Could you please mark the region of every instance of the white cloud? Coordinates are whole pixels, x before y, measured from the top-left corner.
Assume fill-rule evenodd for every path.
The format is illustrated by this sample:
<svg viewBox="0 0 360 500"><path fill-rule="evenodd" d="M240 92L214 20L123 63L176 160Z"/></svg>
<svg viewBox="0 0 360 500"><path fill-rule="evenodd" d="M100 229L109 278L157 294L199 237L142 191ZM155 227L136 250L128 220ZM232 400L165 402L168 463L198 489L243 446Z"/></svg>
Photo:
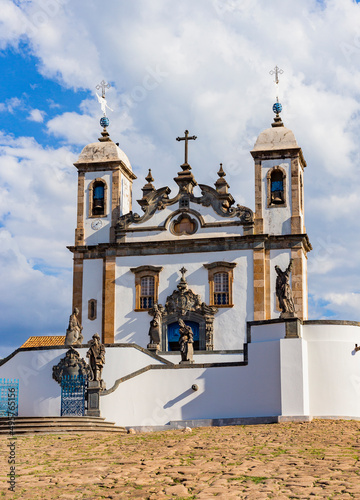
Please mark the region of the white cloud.
<svg viewBox="0 0 360 500"><path fill-rule="evenodd" d="M28 116L28 120L36 122L41 123L44 121L45 112L38 109L32 109L29 114Z"/></svg>

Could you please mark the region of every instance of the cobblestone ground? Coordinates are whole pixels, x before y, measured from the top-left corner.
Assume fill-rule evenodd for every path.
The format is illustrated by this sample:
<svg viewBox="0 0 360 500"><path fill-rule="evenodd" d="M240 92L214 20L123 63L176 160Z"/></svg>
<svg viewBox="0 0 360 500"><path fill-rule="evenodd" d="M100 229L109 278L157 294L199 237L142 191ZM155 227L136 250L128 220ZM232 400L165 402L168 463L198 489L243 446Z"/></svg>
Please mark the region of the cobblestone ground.
<svg viewBox="0 0 360 500"><path fill-rule="evenodd" d="M269 499L360 499L360 422L316 420L310 423L299 423L195 429L191 432L173 431L130 435L92 434L18 436L16 440L16 489L14 494L7 490L6 475L9 471L7 460L9 439L3 435L0 439L0 497L19 499L146 499L157 500L173 498L182 499Z"/></svg>

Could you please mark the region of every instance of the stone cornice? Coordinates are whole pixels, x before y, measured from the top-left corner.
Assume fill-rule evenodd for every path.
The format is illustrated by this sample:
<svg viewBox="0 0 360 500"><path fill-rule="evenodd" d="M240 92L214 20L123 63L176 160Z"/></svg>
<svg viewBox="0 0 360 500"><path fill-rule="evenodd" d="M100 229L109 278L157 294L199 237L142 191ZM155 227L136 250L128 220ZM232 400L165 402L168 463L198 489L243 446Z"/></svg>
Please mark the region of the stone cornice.
<svg viewBox="0 0 360 500"><path fill-rule="evenodd" d="M292 158L299 156L301 163L304 169L307 165L303 155L302 149L299 147L294 147L294 148L274 150L268 151L270 150L258 150L254 151L253 149L250 153L254 159L265 160Z"/></svg>
<svg viewBox="0 0 360 500"><path fill-rule="evenodd" d="M112 171L120 168L127 177L131 180L137 179L137 177L127 165L123 161L119 160L118 161L110 160L111 161L91 162L87 163L79 162L74 163L74 166L78 169L79 173L82 172L94 171L95 172L108 171Z"/></svg>
<svg viewBox="0 0 360 500"><path fill-rule="evenodd" d="M222 251L263 249L283 249L302 248L305 253L309 252L312 248L307 234L283 235L268 235L261 234L257 235L234 236L201 238L188 238L164 241L155 241L123 243L118 244L114 243L107 243L90 246L70 246L66 247L74 254L82 254L84 258L103 258L106 256L113 255L118 257L148 255L157 255L191 253L202 253Z"/></svg>

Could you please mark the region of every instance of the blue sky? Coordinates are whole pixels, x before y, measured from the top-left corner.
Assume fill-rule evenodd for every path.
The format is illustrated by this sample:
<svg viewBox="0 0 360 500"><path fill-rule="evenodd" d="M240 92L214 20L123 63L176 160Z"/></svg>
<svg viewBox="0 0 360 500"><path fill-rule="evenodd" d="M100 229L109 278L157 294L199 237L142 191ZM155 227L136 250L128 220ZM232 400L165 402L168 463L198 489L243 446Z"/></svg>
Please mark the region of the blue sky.
<svg viewBox="0 0 360 500"><path fill-rule="evenodd" d="M0 19L0 116L0 357L17 347L31 335L64 334L71 308L72 257L65 246L73 243L76 214L76 170L72 165L84 146L99 136L100 109L95 96L95 87L103 78L113 84L108 94L111 138L126 152L139 179L135 185L134 200L138 199L148 168L152 168L156 186L174 186L173 179L182 160L182 150L174 139L186 129L199 137L190 153L194 174L199 183L213 184L219 163L223 163L235 202L254 207L253 163L249 153L259 133L271 123L275 89L269 71L277 64L284 70L279 88L284 124L293 130L308 163L305 176L306 225L314 250L309 255L310 317L359 320L360 314L359 196L357 187L360 181L360 7L353 0L302 0L203 0L175 3L164 0L144 1L109 0L105 6L94 0L87 0L85 10L83 3L66 0L1 0Z"/></svg>

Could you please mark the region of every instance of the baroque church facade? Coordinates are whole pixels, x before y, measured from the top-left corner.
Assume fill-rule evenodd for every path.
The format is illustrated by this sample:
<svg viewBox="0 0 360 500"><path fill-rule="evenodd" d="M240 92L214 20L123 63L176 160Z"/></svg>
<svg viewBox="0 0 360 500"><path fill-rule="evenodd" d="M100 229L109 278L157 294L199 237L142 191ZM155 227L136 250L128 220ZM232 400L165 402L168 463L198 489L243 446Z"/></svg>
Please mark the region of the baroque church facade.
<svg viewBox="0 0 360 500"><path fill-rule="evenodd" d="M77 219L74 245L69 248L73 255L73 308L68 331L77 331L82 339L70 347L64 336L31 338L0 363L0 379L17 379L19 386L19 416L53 418L63 414L64 388L58 374L66 365L72 374L77 368L99 374L88 381L87 415L99 416L123 426L144 430L167 429L189 426L305 421L315 418L360 418L360 365L359 356L360 322L308 319L307 257L311 247L305 228L304 190L305 159L292 131L285 127L279 115L281 105L274 106L276 115L272 126L260 133L251 152L254 162L255 210L236 204L221 164L215 186L200 184L188 161L189 131L177 139L185 142L185 160L175 178L177 192L171 193L168 186L156 187L150 170L143 188L139 214L132 208L132 185L137 180L126 154L111 140L107 130L108 118L102 118L103 129L99 141L85 146L75 164L78 172ZM180 343L191 330L193 346L184 359ZM282 275L291 308L286 310L279 290ZM89 366L85 360L88 355L92 361Z"/></svg>
<svg viewBox="0 0 360 500"><path fill-rule="evenodd" d="M155 188L150 170L139 203L143 214L132 212L132 184L136 179L127 156L110 138L105 128L98 142L86 145L75 165L78 171L77 225L74 246L69 247L74 256L73 306L78 308L86 343L95 332L101 333L103 343L134 343L145 348L149 345L149 327L156 310L161 323L161 330L156 348L161 352L178 351L178 319L183 318L193 329L195 351L219 351L242 350L245 342L247 322L279 318L281 311L275 294L276 282L275 265L285 269L292 258L292 275L291 284L296 317L306 320L308 312L307 271L307 253L312 249L305 230L303 184L305 160L292 132L285 127L277 114L271 127L260 134L251 153L254 160L255 192L255 210L235 204L221 164L214 187L198 183L187 160L188 130L184 133L186 159L175 179L179 192L172 194L168 186ZM194 195L194 187L199 185L201 196Z"/></svg>

